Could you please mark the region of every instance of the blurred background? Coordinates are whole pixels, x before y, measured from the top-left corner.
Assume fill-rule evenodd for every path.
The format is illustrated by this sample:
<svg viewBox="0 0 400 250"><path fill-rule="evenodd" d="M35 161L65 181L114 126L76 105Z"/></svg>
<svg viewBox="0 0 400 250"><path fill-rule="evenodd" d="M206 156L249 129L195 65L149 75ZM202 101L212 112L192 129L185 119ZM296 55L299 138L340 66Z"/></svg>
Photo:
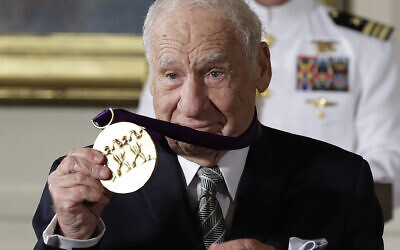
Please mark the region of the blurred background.
<svg viewBox="0 0 400 250"><path fill-rule="evenodd" d="M134 1L126 0L0 0L0 190L0 250L23 249L32 249L35 242L31 221L45 183L51 163L59 156L66 154L70 149L92 144L99 131L92 127L89 120L106 107L122 107L135 111L143 84L146 78L147 68L141 41L141 29L144 17L151 0ZM399 33L400 25L400 2L395 0L341 0L331 1L322 1L342 10L394 26L397 41L400 41ZM384 236L386 248L390 250L400 249L400 209L396 209L392 220L386 224Z"/></svg>

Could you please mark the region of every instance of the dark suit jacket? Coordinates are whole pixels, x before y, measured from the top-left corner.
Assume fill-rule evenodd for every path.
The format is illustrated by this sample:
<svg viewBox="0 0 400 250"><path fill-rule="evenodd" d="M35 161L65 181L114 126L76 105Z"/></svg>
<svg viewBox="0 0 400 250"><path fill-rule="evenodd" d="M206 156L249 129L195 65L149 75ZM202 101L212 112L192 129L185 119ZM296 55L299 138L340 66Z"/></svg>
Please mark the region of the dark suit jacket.
<svg viewBox="0 0 400 250"><path fill-rule="evenodd" d="M256 145L250 147L245 167L237 192L237 205L228 239L253 238L273 245L280 249L288 249L289 237L295 236L304 239L326 238L329 243L327 249L355 249L370 250L383 249L382 233L383 225L381 210L375 195L371 173L367 162L358 156L331 145L308 138L294 135L269 128L263 127L262 136ZM203 249L197 219L188 202L184 177L175 153L169 148L164 139L157 144L159 161L154 174L147 184L137 192L123 195L115 194L101 216L107 227L104 237L94 249ZM46 185L38 208L33 219L33 224L38 240L35 249L52 249L45 246L42 239L42 232L49 223L54 214L51 197ZM62 159L58 159L53 165L51 171L57 167Z"/></svg>

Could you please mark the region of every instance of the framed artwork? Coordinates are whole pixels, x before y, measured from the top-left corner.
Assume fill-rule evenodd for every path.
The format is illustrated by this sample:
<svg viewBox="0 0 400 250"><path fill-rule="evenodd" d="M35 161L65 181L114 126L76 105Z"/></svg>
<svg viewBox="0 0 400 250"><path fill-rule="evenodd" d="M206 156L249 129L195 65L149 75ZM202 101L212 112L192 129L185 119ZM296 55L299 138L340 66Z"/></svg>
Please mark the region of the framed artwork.
<svg viewBox="0 0 400 250"><path fill-rule="evenodd" d="M128 105L133 106L137 104L143 84L146 80L147 72L147 62L145 58L141 35L141 30L148 7L153 1L109 0L18 0L0 0L0 104L79 105Z"/></svg>

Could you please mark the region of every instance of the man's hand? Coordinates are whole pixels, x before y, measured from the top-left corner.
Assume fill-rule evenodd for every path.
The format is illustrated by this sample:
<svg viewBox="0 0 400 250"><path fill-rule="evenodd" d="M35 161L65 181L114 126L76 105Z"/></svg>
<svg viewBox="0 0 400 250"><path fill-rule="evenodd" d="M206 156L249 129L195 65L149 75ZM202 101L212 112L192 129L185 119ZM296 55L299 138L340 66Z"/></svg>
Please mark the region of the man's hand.
<svg viewBox="0 0 400 250"><path fill-rule="evenodd" d="M276 250L276 248L269 245L264 244L257 240L253 239L237 239L239 240L234 240L218 244L215 243L210 246L210 250Z"/></svg>
<svg viewBox="0 0 400 250"><path fill-rule="evenodd" d="M104 207L109 201L110 191L104 189L99 180L105 180L111 178L111 171L103 165L105 158L100 152L89 148L79 148L71 151L61 163L55 171L51 173L48 179L49 190L53 200L54 208L57 214L58 222L62 235L66 237L77 239L88 239L93 235Z"/></svg>

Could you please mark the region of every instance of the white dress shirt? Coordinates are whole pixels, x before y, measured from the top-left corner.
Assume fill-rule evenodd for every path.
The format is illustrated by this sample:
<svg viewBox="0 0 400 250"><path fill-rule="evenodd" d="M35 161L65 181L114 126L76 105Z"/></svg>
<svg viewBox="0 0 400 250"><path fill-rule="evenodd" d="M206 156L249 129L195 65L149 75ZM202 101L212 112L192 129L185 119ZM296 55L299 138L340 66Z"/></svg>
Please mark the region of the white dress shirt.
<svg viewBox="0 0 400 250"><path fill-rule="evenodd" d="M220 185L217 191L216 197L220 205L225 221L227 232L231 227L234 210L236 206L235 198L240 179L244 168L249 148L247 147L243 149L229 151L222 157L218 163L218 166L224 178L225 185ZM199 177L195 176L200 167L198 164L191 162L180 156L177 157L184 174L186 182L189 201L193 211L196 211L201 191L201 185Z"/></svg>

